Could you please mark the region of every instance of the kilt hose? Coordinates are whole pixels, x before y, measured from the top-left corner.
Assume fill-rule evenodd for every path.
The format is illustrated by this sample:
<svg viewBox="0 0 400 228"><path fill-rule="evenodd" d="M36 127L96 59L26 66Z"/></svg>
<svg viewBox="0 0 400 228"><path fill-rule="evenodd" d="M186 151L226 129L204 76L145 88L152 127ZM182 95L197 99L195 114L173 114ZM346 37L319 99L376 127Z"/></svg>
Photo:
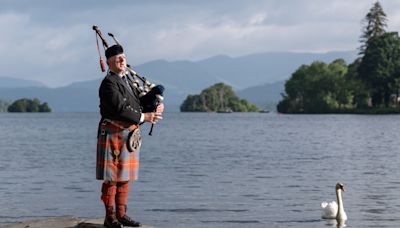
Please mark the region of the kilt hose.
<svg viewBox="0 0 400 228"><path fill-rule="evenodd" d="M119 127L111 123L107 122L100 123L98 132L96 166L96 179L101 180L116 182L129 181L133 181L138 179L140 149L132 152L129 152L127 148L127 143L129 132L139 126L132 125L128 128L120 128L127 125L120 121L113 121L113 123L117 123Z"/></svg>

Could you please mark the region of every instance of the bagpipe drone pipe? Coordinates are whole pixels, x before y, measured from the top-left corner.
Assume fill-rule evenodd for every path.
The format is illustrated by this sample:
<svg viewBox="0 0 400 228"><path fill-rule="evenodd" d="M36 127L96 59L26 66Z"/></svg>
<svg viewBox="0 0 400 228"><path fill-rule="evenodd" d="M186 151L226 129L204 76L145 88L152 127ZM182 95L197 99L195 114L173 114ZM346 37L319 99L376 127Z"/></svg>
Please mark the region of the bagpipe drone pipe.
<svg viewBox="0 0 400 228"><path fill-rule="evenodd" d="M140 102L143 109L143 113L150 112L154 112L157 106L164 98L163 96L165 87L161 85L156 85L152 83L144 77L139 75L133 70L129 64L128 64L126 68L127 71L131 77L130 80L134 86L138 89ZM92 28L96 33L97 46L100 58L100 65L102 72L105 72L105 68L98 42L98 36L101 40L103 45L104 50L108 49L109 45L103 36L99 28L95 24ZM107 34L112 37L116 44L121 46L117 39L115 38L113 34L109 33ZM154 124L152 124L149 135L152 135Z"/></svg>

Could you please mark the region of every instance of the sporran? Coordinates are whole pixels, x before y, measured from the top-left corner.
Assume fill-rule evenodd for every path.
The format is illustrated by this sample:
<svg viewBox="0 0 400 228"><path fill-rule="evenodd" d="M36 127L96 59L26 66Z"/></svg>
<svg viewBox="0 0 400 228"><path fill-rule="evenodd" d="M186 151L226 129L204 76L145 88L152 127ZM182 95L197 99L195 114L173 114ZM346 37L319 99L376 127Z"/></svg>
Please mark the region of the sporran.
<svg viewBox="0 0 400 228"><path fill-rule="evenodd" d="M136 128L130 132L128 136L128 140L126 141L127 145L127 148L129 152L133 152L139 150L141 146L141 132L140 128Z"/></svg>

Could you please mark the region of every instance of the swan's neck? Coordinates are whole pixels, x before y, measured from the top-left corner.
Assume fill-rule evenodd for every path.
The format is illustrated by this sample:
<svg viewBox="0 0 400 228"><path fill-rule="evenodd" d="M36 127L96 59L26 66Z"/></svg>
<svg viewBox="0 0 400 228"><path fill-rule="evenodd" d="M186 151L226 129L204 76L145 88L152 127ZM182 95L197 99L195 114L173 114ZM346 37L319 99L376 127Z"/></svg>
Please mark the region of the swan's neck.
<svg viewBox="0 0 400 228"><path fill-rule="evenodd" d="M340 189L336 190L336 191L338 206L338 213L337 218L340 217L341 217L341 216L344 212L343 202L342 197L342 191Z"/></svg>

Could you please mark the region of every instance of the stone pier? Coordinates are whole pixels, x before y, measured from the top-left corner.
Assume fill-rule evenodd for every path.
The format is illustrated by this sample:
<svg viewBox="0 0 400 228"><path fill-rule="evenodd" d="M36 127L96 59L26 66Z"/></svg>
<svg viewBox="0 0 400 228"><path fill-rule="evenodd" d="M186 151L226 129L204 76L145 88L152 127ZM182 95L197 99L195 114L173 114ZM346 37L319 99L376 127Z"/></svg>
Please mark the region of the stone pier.
<svg viewBox="0 0 400 228"><path fill-rule="evenodd" d="M105 219L81 219L74 217L58 217L56 218L52 218L37 220L27 221L19 223L3 226L5 228L104 228L103 224L104 220ZM155 228L155 227L144 225L142 225L142 228Z"/></svg>

